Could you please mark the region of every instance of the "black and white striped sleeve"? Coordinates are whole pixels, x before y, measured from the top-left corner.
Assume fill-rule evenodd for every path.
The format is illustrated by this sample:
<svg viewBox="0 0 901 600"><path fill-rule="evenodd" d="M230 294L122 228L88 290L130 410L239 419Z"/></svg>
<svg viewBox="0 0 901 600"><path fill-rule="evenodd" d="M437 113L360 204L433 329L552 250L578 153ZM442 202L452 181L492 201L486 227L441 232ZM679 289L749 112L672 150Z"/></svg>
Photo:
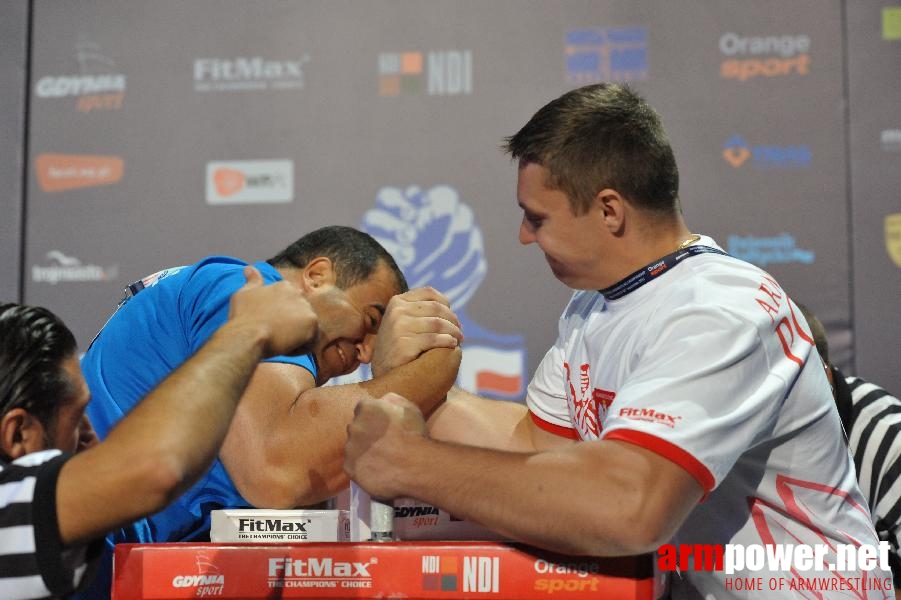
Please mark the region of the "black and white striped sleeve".
<svg viewBox="0 0 901 600"><path fill-rule="evenodd" d="M86 547L64 548L60 538L56 509L56 483L61 468L69 457L55 450L31 454L11 463L0 466L0 598L8 599L57 597L66 595L75 590L87 568Z"/></svg>
<svg viewBox="0 0 901 600"><path fill-rule="evenodd" d="M880 387L856 377L847 377L846 381L851 391L852 415L849 443L857 470L860 487L868 501L876 529L881 539L889 541L893 552L892 569L896 583L901 582L901 401Z"/></svg>

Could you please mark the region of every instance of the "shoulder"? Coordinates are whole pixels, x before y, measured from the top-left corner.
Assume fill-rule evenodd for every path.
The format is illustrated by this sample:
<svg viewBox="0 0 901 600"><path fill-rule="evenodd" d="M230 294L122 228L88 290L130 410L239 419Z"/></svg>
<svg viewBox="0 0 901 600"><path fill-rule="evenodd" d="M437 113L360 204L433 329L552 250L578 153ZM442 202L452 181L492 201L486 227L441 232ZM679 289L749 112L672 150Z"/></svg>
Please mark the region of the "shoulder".
<svg viewBox="0 0 901 600"><path fill-rule="evenodd" d="M4 471L16 469L32 469L40 466L63 454L60 450L56 449L43 450L45 451L34 452L21 457L10 463L0 466L0 470Z"/></svg>
<svg viewBox="0 0 901 600"><path fill-rule="evenodd" d="M60 468L71 456L58 450L52 449L29 454L9 463L0 466L0 508L16 503L31 502L41 496L54 497L53 492Z"/></svg>
<svg viewBox="0 0 901 600"><path fill-rule="evenodd" d="M856 376L846 376L845 380L851 392L852 401L855 406L859 404L867 405L878 403L887 406L901 406L901 400L893 396L887 391L881 387Z"/></svg>
<svg viewBox="0 0 901 600"><path fill-rule="evenodd" d="M225 256L209 256L191 265L183 271L184 275L190 279L201 278L212 278L232 275L235 273L242 273L247 263L239 259Z"/></svg>
<svg viewBox="0 0 901 600"><path fill-rule="evenodd" d="M791 315L792 310L788 295L779 282L771 275L755 265L727 255L717 254L706 254L685 262L685 269L683 273L676 272L670 275L673 279L667 289L668 293L667 302L676 306L693 306L708 312L719 312L739 320L770 326L780 319Z"/></svg>
<svg viewBox="0 0 901 600"><path fill-rule="evenodd" d="M184 269L179 273L171 278L171 284L179 287L178 292L182 299L196 297L201 297L204 303L217 296L228 296L243 285L245 281L243 270L247 263L239 259L222 256L210 256Z"/></svg>

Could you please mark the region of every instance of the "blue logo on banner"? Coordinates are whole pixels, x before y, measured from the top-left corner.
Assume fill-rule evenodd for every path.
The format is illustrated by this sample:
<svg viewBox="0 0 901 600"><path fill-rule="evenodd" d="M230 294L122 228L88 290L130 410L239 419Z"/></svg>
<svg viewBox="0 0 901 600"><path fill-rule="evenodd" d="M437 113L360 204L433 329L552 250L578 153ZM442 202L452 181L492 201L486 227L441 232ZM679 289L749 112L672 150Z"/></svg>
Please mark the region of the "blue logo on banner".
<svg viewBox="0 0 901 600"><path fill-rule="evenodd" d="M526 348L523 335L517 334L501 334L483 327L467 314L466 305L484 279L487 272L482 233L469 206L461 201L457 191L449 186L440 185L424 190L415 186L405 188L385 187L378 191L375 207L364 215L362 229L378 240L394 257L411 287L432 286L447 296L462 325L465 336L462 361L457 382L462 389L488 397L521 400L525 391Z"/></svg>
<svg viewBox="0 0 901 600"><path fill-rule="evenodd" d="M773 237L762 237L730 235L727 241L727 250L728 254L756 265L763 268L771 264L780 264L795 263L810 264L815 261L815 251L805 250L797 247L795 238L786 233Z"/></svg>
<svg viewBox="0 0 901 600"><path fill-rule="evenodd" d="M608 81L626 82L644 80L648 79L647 27L630 27L587 28L567 31L565 40L567 82L579 85Z"/></svg>
<svg viewBox="0 0 901 600"><path fill-rule="evenodd" d="M741 135L734 135L724 144L723 157L733 168L738 168L749 162L756 167L785 169L802 168L810 167L812 160L812 152L809 145L791 145L787 146L765 145L750 145Z"/></svg>

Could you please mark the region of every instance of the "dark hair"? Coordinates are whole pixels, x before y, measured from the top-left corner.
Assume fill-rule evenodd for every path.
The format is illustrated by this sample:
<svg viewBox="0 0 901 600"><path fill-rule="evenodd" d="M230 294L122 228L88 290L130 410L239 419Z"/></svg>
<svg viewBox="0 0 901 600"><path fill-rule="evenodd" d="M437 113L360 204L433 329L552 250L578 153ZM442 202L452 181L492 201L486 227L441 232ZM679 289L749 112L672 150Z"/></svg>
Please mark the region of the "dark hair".
<svg viewBox="0 0 901 600"><path fill-rule="evenodd" d="M308 233L266 262L276 267L289 266L304 268L309 262L318 257L328 257L334 265L336 278L336 286L341 289L346 289L363 282L371 276L381 263L386 264L393 272L396 279L398 291L402 293L408 291L408 285L404 276L390 253L371 235L351 227L343 226L327 226Z"/></svg>
<svg viewBox="0 0 901 600"><path fill-rule="evenodd" d="M828 364L830 363L829 358L829 351L826 330L822 323L806 305L795 301L796 304L809 325L814 339L815 345L822 359Z"/></svg>
<svg viewBox="0 0 901 600"><path fill-rule="evenodd" d="M679 176L674 154L658 114L636 93L626 86L602 82L572 90L542 107L516 134L505 139L503 149L520 162L520 167L533 163L543 166L549 173L548 187L563 191L568 197L574 214L584 214L599 191L606 188L614 189L637 207L663 214L679 210L678 194Z"/></svg>
<svg viewBox="0 0 901 600"><path fill-rule="evenodd" d="M74 335L58 317L45 308L10 303L0 304L0 416L15 408L24 408L46 427L52 423L57 406L73 393L72 383L62 366L62 362L75 354L77 347Z"/></svg>

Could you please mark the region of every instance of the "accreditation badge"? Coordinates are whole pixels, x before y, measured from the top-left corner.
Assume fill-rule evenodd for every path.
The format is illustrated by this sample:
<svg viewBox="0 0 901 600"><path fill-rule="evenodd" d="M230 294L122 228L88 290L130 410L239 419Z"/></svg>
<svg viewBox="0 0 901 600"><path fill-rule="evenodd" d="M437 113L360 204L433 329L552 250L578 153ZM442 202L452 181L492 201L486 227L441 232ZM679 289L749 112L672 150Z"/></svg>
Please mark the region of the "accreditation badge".
<svg viewBox="0 0 901 600"><path fill-rule="evenodd" d="M901 269L901 213L888 214L885 218L885 243L888 254L896 265Z"/></svg>

